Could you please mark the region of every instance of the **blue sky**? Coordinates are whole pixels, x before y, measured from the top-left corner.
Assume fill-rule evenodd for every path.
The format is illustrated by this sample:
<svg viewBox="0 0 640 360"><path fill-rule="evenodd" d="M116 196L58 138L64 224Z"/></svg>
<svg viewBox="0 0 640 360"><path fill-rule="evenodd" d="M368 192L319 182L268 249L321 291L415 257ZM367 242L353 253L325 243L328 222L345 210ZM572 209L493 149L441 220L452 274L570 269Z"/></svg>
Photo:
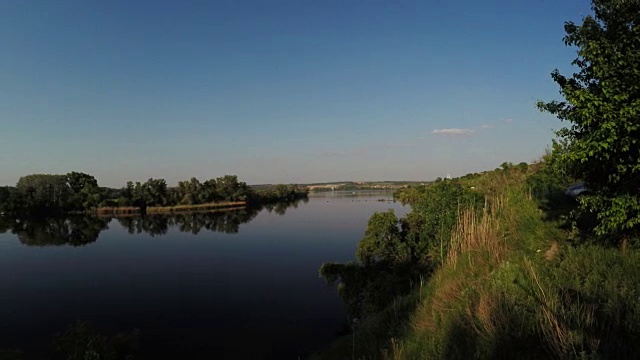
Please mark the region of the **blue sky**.
<svg viewBox="0 0 640 360"><path fill-rule="evenodd" d="M566 0L515 1L511 0L336 1L133 1L0 0L0 185L15 183L22 174L82 171L94 175L104 186L121 186L127 181L163 177L171 184L195 176L201 180L233 173L248 183L305 182L347 180L422 180L495 168L504 161L532 161L541 155L561 123L534 108L536 99L558 99L558 89L549 76L554 67L566 72L576 52L562 43L564 20L578 21L590 11L588 1Z"/></svg>

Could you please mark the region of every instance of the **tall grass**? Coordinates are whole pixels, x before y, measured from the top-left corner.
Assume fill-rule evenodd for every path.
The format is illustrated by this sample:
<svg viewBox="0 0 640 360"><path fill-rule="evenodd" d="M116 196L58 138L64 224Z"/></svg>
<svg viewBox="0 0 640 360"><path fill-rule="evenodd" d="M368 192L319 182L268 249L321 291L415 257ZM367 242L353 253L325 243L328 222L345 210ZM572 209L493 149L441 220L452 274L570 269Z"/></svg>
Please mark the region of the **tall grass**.
<svg viewBox="0 0 640 360"><path fill-rule="evenodd" d="M396 350L400 349L407 354L416 353L435 358L439 357L464 356L467 349L474 349L466 341L477 337L481 341L491 343L509 329L505 320L508 315L506 309L508 304L504 300L502 294L486 288L484 284L490 282L491 275L504 259L509 249L505 237L505 229L503 225L508 216L508 197L504 194L496 194L487 198L481 212L471 208L460 209L457 223L451 234L451 244L443 267L430 280L430 293L426 295L426 301L419 305L413 320L413 335L429 334L429 338L417 340L423 336L417 336L413 343L392 345L393 356L397 358ZM464 338L455 340L458 336ZM454 343L459 341L459 347Z"/></svg>
<svg viewBox="0 0 640 360"><path fill-rule="evenodd" d="M486 199L480 215L476 209L459 209L458 214L458 221L452 232L450 245L446 260L445 265L456 267L459 260L464 254L479 253L485 253L493 257L492 261L496 262L500 262L506 250L506 244L501 234L500 217L500 213L504 211L504 205L506 201L505 196L493 196L493 199ZM471 256L468 260L472 262L475 260Z"/></svg>
<svg viewBox="0 0 640 360"><path fill-rule="evenodd" d="M422 295L424 299L418 306L411 320L411 326L403 338L397 339L390 343L386 352L388 358L399 359L431 358L435 359L516 357L533 358L548 354L538 341L535 316L536 303L520 290L516 283L524 278L519 263L522 253L537 258L542 257L533 248L545 247L549 240L539 240L538 235L546 235L550 232L536 230L541 226L545 226L524 182L526 173L511 171L496 171L474 180L474 185L488 194L482 209L460 208L456 225L452 231L449 249L442 267L434 273Z"/></svg>
<svg viewBox="0 0 640 360"><path fill-rule="evenodd" d="M536 320L543 344L555 358L637 358L640 354L640 284L640 252L633 250L626 253L619 250L597 246L585 246L578 248L570 248L563 255L563 259L555 261L556 265L526 260L524 264L526 276L523 285L536 304Z"/></svg>
<svg viewBox="0 0 640 360"><path fill-rule="evenodd" d="M539 304L538 311L539 327L547 344L551 347L553 353L560 355L562 354L574 357L578 357L578 352L571 339L571 330L563 320L560 315L561 311L561 303L552 289L546 289L536 271L534 265L529 261L525 261L525 265L530 279L533 284L533 295Z"/></svg>

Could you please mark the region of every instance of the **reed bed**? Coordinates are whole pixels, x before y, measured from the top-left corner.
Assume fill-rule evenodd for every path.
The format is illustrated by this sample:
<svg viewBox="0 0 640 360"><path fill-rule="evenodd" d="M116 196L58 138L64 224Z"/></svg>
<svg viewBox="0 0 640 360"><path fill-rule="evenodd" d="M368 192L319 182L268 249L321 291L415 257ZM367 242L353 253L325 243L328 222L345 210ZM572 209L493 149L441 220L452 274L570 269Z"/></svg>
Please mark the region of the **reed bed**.
<svg viewBox="0 0 640 360"><path fill-rule="evenodd" d="M155 206L146 208L146 214L159 214L176 213L200 211L204 211L224 209L224 211L245 209L247 202L241 201L239 202L226 202L212 203L193 205L182 205L163 207ZM95 210L98 215L137 215L143 213L142 208L138 207L129 207L102 207Z"/></svg>

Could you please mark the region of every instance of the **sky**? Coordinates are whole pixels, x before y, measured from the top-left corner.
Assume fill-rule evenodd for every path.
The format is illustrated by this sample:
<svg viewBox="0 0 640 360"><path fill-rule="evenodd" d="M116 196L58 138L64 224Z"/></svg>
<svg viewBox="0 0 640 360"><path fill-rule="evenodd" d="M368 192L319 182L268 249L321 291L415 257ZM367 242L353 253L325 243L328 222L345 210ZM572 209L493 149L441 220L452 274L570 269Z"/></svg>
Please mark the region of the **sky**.
<svg viewBox="0 0 640 360"><path fill-rule="evenodd" d="M0 185L12 185L25 174L81 171L94 175L102 186L122 187L129 180L166 179L170 185L193 176L203 180L233 173L248 184L340 181L431 180L439 176L457 176L498 167L503 161L530 162L540 157L562 123L534 107L537 100L560 99L558 88L549 75L554 68L569 73L576 50L563 45L564 21L579 21L591 12L587 0L486 0L358 1L352 0L188 1L0 0Z"/></svg>

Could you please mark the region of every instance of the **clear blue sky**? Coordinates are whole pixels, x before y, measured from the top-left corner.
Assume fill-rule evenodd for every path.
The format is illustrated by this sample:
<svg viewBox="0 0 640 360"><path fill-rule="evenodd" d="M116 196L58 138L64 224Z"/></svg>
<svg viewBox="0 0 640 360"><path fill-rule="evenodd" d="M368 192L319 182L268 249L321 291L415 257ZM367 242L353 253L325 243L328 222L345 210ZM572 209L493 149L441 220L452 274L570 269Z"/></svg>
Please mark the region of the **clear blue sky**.
<svg viewBox="0 0 640 360"><path fill-rule="evenodd" d="M559 98L558 90L548 74L555 68L567 71L576 51L562 45L564 20L578 20L590 12L588 1L568 0L515 1L511 0L351 1L344 0L238 1L180 1L0 0L0 185L13 185L21 175L33 173L64 173L73 170L91 173L105 186L122 186L126 181L162 177L170 183L196 176L202 180L233 173L248 183L303 182L343 180L421 180L494 168L504 161L532 161L541 155L561 123L535 109L535 100Z"/></svg>

